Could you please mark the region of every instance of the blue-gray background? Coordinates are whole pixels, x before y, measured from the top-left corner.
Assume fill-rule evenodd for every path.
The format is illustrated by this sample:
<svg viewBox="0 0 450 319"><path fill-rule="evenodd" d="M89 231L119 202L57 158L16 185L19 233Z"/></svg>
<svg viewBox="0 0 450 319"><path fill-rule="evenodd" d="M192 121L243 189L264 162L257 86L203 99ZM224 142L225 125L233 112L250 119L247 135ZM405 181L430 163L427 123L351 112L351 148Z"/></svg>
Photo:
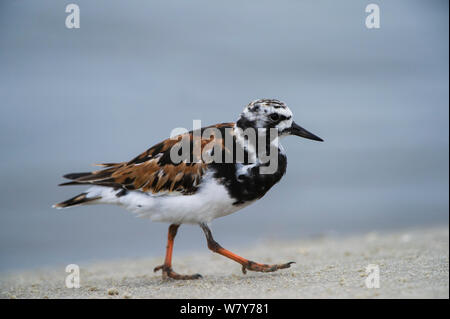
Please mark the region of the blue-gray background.
<svg viewBox="0 0 450 319"><path fill-rule="evenodd" d="M0 3L0 177L0 270L8 270L109 258L164 256L167 225L136 218L119 207L97 206L58 211L51 208L52 204L80 192L82 188L57 188L63 173L91 170L90 163L128 160L167 136L174 127L192 128L192 119L202 119L203 125L234 120L250 100L265 97L282 99L292 108L297 122L327 140L322 144L291 137L284 140L289 162L287 175L264 199L238 213L215 221L212 226L216 237L224 246L238 247L261 240L295 238L331 232L340 234L439 224L448 226L449 96L448 1L377 1L381 10L381 29L371 31L365 27L365 8L369 1L100 1L74 0L81 8L81 29L65 29L65 1L10 1ZM187 226L180 229L175 255L207 248L199 227Z"/></svg>

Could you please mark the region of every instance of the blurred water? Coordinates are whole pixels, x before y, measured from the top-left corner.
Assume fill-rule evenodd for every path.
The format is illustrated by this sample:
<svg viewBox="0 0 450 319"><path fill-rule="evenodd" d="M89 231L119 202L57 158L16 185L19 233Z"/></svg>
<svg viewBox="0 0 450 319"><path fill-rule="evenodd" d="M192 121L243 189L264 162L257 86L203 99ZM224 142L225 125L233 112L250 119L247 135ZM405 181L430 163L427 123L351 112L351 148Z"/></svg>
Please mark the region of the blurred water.
<svg viewBox="0 0 450 319"><path fill-rule="evenodd" d="M283 142L288 154L288 174L264 199L240 212L213 222L214 237L225 246L247 245L262 239L293 238L331 232L342 233L436 224L448 225L449 146L448 131L448 57L448 1L377 1L381 9L381 30L368 30L364 26L366 1L229 1L225 2L195 1L75 1L81 8L81 29L65 29L65 1L23 1L2 1L0 5L0 144L1 148L0 175L0 271L46 265L76 263L96 259L164 255L167 225L139 219L117 207L98 206L59 211L52 209L51 204L74 195L83 188L56 188L64 173L91 169L90 163L128 160L167 136L174 127L192 127L192 119L201 119L204 125L235 120L242 108L251 100L262 97L279 98L291 106L297 122L325 139L325 144L290 137ZM175 254L207 248L202 233L197 227L187 226L180 229Z"/></svg>

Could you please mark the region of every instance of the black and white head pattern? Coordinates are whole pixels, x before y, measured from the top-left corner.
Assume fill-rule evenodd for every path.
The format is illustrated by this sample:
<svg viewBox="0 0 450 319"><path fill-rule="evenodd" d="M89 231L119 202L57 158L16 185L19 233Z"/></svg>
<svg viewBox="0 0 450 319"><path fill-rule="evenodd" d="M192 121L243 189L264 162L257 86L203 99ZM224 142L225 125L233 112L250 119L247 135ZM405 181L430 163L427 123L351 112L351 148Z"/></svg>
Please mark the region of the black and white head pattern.
<svg viewBox="0 0 450 319"><path fill-rule="evenodd" d="M283 102L273 99L261 99L250 102L242 112L236 124L240 128L244 130L250 127L253 128L267 128L265 129L276 128L278 131L278 135L281 136L286 135L292 124L292 111Z"/></svg>

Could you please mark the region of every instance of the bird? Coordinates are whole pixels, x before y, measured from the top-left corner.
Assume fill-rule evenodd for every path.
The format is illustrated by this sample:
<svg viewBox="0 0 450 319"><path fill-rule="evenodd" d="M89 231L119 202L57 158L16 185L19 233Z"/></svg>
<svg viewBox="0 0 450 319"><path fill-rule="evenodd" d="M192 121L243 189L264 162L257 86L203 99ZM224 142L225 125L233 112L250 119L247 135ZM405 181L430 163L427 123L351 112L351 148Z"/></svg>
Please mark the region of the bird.
<svg viewBox="0 0 450 319"><path fill-rule="evenodd" d="M62 177L71 180L58 186L87 185L87 189L76 196L52 206L59 209L84 205L103 204L118 205L140 217L144 217L157 222L164 222L169 224L165 259L163 264L154 268L155 273L161 269L163 279L189 280L203 278L200 274L182 275L172 269L172 255L176 234L181 224L199 225L205 234L208 248L212 251L239 263L244 274L248 271L265 272L272 272L290 267L294 262L275 264L265 264L252 261L238 255L222 247L214 238L209 226L214 219L234 213L262 198L286 174L287 162L286 153L279 141L286 136L297 136L316 141L324 140L293 122L293 113L285 103L275 99L258 99L249 103L240 114L236 122L221 123L182 133L167 139L153 146L129 161L123 162L97 164L101 169L89 172L67 174Z"/></svg>

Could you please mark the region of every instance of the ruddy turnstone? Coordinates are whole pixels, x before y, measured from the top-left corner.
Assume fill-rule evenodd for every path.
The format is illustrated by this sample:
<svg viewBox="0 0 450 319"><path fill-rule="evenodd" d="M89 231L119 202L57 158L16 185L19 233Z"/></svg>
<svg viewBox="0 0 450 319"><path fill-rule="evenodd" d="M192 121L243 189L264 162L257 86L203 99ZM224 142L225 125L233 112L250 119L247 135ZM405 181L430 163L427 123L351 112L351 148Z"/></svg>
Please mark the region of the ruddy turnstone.
<svg viewBox="0 0 450 319"><path fill-rule="evenodd" d="M54 205L57 209L92 204L113 204L121 206L137 215L157 221L170 223L168 234L168 240L164 264L155 268L154 271L162 270L163 278L184 279L194 279L201 278L200 274L188 275L180 275L172 270L172 253L175 236L180 225L186 223L200 225L206 236L208 248L241 264L243 272L249 271L270 272L290 267L292 262L270 265L253 262L228 251L215 241L207 224L216 218L236 212L264 196L268 190L280 180L286 171L287 159L284 150L279 142L280 138L289 135L294 135L318 141L323 140L293 122L291 110L282 102L272 99L260 99L250 103L240 115L236 123L222 123L184 133L160 142L128 162L98 164L104 169L91 172L67 174L63 177L72 180L59 185L92 185L86 191L70 199Z"/></svg>

